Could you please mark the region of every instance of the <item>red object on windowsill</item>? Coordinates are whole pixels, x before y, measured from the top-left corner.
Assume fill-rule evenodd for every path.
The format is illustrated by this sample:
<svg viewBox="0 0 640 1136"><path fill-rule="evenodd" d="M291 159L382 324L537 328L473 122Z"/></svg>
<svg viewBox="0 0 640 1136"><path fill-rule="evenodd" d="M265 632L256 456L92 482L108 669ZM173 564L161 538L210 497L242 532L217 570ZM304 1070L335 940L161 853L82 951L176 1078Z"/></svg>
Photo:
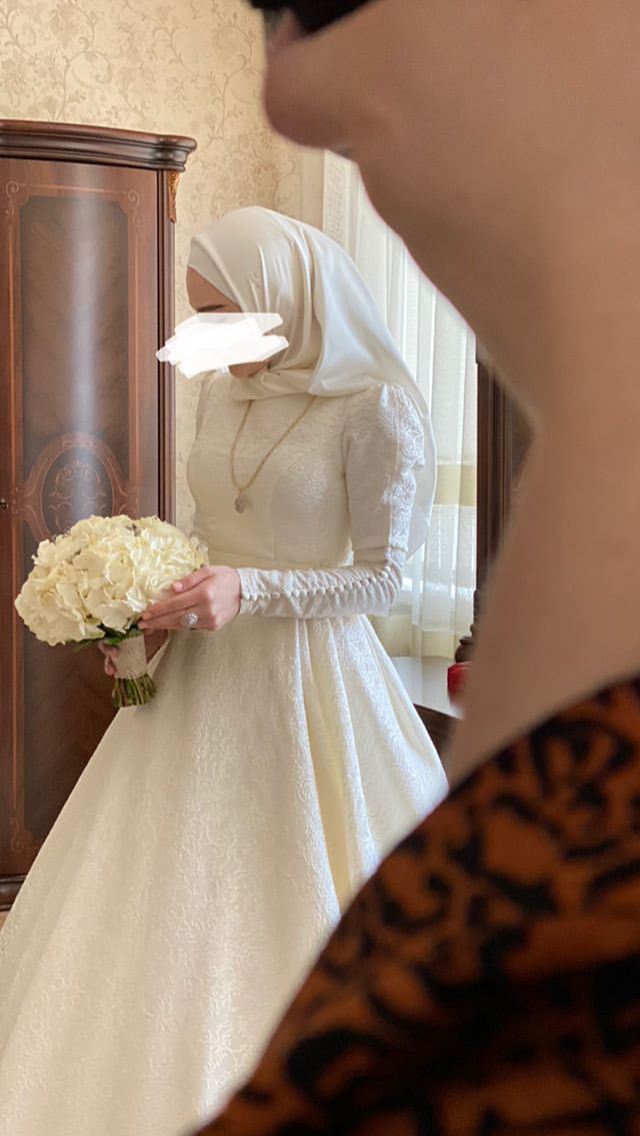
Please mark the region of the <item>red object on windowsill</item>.
<svg viewBox="0 0 640 1136"><path fill-rule="evenodd" d="M453 663L447 670L447 686L449 694L452 698L460 697L463 692L467 676L471 663L467 662Z"/></svg>

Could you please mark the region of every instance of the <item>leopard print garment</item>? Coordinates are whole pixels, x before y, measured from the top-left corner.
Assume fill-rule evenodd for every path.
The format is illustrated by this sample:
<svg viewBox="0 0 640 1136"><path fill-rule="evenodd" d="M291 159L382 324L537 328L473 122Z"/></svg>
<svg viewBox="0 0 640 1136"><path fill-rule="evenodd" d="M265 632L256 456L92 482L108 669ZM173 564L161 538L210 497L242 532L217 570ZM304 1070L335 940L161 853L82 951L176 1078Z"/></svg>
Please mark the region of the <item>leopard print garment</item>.
<svg viewBox="0 0 640 1136"><path fill-rule="evenodd" d="M351 906L280 1025L252 1079L204 1131L211 1136L512 1136L640 1135L640 679L614 687L553 718L480 768L391 854Z"/></svg>

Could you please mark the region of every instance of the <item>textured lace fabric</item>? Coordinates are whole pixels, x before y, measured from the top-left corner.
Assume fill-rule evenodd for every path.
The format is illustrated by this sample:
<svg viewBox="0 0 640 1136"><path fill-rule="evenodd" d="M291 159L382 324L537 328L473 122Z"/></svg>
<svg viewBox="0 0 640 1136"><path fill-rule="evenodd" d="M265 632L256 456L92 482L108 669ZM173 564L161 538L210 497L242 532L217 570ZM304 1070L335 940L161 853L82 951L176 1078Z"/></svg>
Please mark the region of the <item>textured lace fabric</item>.
<svg viewBox="0 0 640 1136"><path fill-rule="evenodd" d="M385 614L401 586L415 486L413 472L423 453L422 427L409 398L400 390L391 387L371 389L348 399L342 435L343 468L354 562L350 567L289 571L240 569L243 612L271 616L290 616L307 619L364 613ZM311 493L308 508L309 523L314 522L314 501ZM336 501L342 501L343 491L341 483L336 490Z"/></svg>
<svg viewBox="0 0 640 1136"><path fill-rule="evenodd" d="M196 526L214 561L239 567L267 599L274 619L244 612L218 632L174 632L155 670L157 696L147 706L122 710L101 740L30 872L0 937L0 1136L180 1136L210 1115L251 1070L271 1030L349 901L383 856L447 791L437 754L366 616L353 613L389 602L402 561L418 436L409 403L388 389L319 400L266 464L250 490L246 512L235 512L229 450L245 407L230 396L229 377L205 382L189 473L196 503ZM245 483L269 448L302 409L306 395L268 399L253 406L235 458L238 480Z"/></svg>

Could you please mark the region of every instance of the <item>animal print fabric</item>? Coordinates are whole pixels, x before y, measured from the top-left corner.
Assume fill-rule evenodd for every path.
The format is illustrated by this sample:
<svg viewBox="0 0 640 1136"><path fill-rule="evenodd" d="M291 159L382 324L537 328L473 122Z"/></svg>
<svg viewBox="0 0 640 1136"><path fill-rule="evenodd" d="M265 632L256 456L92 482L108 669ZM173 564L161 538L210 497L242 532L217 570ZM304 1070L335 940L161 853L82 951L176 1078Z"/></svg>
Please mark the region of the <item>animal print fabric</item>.
<svg viewBox="0 0 640 1136"><path fill-rule="evenodd" d="M250 1081L204 1131L210 1136L520 1136L634 1136L640 1132L640 678L610 688L552 718L484 764L392 852L351 905L283 1019Z"/></svg>

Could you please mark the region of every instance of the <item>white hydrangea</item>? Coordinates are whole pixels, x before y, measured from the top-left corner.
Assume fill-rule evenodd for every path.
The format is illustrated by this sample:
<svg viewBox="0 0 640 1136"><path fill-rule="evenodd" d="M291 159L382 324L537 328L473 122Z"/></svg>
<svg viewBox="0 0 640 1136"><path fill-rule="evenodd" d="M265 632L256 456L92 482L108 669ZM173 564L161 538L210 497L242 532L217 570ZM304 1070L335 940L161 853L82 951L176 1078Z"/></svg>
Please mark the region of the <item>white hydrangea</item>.
<svg viewBox="0 0 640 1136"><path fill-rule="evenodd" d="M102 638L111 632L126 634L149 603L159 599L173 582L202 566L206 561L204 550L195 538L188 538L172 525L154 516L133 520L125 516L108 517L92 516L78 522L67 532L40 544L34 557L34 566L15 602L18 613L37 638L51 645Z"/></svg>

